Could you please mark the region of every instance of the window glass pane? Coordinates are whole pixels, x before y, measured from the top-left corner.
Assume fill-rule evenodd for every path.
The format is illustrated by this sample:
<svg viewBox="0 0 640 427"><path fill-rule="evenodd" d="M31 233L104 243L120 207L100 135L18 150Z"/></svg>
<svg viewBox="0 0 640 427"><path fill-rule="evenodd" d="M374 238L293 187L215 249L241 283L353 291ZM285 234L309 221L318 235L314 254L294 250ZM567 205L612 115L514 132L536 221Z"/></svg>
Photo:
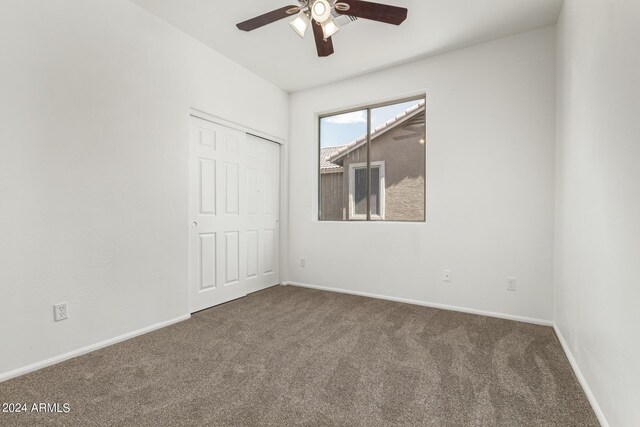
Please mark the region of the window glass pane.
<svg viewBox="0 0 640 427"><path fill-rule="evenodd" d="M381 211L380 201L380 167L372 166L371 169L371 195L370 202L371 212L372 218L375 214L375 216L379 216Z"/></svg>
<svg viewBox="0 0 640 427"><path fill-rule="evenodd" d="M371 110L371 165L379 164L379 173L371 169L371 211L372 219L380 219L390 221L425 221L425 178L426 160L425 99L421 99L377 108Z"/></svg>
<svg viewBox="0 0 640 427"><path fill-rule="evenodd" d="M366 201L367 191L366 168L367 167L355 169L354 174L355 181L354 202L355 205L354 212L357 215L366 215L367 205L367 199Z"/></svg>
<svg viewBox="0 0 640 427"><path fill-rule="evenodd" d="M358 111L320 118L320 172L319 177L320 183L319 216L320 220L346 220L353 219L351 213L365 216L356 219L366 219L366 168L357 174L358 180L358 186L350 186L350 164L366 163L367 157L366 137L367 129L367 109ZM356 206L350 206L350 188L360 191L356 197L351 200L357 200Z"/></svg>

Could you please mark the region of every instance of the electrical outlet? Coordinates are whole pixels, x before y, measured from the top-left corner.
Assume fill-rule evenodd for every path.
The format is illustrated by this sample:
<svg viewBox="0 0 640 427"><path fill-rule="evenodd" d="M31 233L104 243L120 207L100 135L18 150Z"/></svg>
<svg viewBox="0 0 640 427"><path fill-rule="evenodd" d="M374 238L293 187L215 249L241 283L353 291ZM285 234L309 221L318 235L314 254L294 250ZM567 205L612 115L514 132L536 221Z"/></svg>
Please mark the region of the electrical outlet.
<svg viewBox="0 0 640 427"><path fill-rule="evenodd" d="M452 272L449 270L443 270L442 279L445 282L451 282L452 280Z"/></svg>
<svg viewBox="0 0 640 427"><path fill-rule="evenodd" d="M512 291L516 291L516 288L517 282L515 277L507 277L506 281L507 283L507 290Z"/></svg>
<svg viewBox="0 0 640 427"><path fill-rule="evenodd" d="M68 315L67 308L67 303L65 302L66 303L62 303L54 305L54 318L55 322L67 319Z"/></svg>
<svg viewBox="0 0 640 427"><path fill-rule="evenodd" d="M301 258L300 262L300 266L304 268L305 266L306 268L306 258L302 257L304 258Z"/></svg>

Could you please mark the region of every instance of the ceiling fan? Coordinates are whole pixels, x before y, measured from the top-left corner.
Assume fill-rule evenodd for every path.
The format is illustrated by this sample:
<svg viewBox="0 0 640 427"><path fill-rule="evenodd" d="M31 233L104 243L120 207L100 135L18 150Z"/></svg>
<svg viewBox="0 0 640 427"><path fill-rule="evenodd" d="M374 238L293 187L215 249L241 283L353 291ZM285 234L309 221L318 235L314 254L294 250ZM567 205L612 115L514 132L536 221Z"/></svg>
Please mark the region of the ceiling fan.
<svg viewBox="0 0 640 427"><path fill-rule="evenodd" d="M400 7L359 0L299 0L302 6L292 5L286 6L237 24L237 28L244 31L251 31L263 26L291 16L299 15L289 23L297 34L303 38L307 29L311 24L315 40L318 56L325 57L334 53L333 45L331 37L339 30L339 26L334 22L334 16L344 15L387 23L396 25L400 25L407 17L407 9Z"/></svg>

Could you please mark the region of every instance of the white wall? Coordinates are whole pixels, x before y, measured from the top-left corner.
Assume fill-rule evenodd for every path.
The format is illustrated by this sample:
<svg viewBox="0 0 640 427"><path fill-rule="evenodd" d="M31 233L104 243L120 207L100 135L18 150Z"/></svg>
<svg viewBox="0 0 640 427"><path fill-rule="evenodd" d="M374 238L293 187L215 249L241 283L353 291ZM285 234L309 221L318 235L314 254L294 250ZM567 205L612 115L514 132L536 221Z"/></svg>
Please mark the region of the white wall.
<svg viewBox="0 0 640 427"><path fill-rule="evenodd" d="M0 374L188 313L187 278L188 110L193 107L284 139L287 135L288 94L199 43L126 0L15 0L0 2L0 302L3 314L0 324ZM54 324L52 305L65 300L69 305L69 320Z"/></svg>
<svg viewBox="0 0 640 427"><path fill-rule="evenodd" d="M640 2L633 0L566 0L558 25L557 192L555 294L555 321L598 405L612 426L640 426L640 106L640 57L637 52L640 39Z"/></svg>
<svg viewBox="0 0 640 427"><path fill-rule="evenodd" d="M553 232L555 108L555 29L547 27L349 80L293 94L290 98L290 224L289 279L294 282L489 311L546 320L552 319L552 262ZM427 90L427 224L317 222L317 113L403 96L418 90ZM506 276L518 277L517 292L506 292ZM442 269L453 270L453 283L445 285L441 280ZM306 268L300 267L300 257L306 257Z"/></svg>

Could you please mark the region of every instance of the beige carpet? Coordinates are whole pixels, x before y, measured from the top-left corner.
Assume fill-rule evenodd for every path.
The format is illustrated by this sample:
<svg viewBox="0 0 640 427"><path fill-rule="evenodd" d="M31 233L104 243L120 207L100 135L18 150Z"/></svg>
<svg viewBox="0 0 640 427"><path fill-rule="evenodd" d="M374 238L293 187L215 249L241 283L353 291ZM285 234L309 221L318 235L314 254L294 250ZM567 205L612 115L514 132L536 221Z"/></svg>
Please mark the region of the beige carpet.
<svg viewBox="0 0 640 427"><path fill-rule="evenodd" d="M595 426L599 425L551 328L498 319L366 298L300 288L278 286L193 315L192 319L1 384L1 402L69 402L72 410L67 414L0 414L0 425L189 425L325 425L348 426L413 425Z"/></svg>

